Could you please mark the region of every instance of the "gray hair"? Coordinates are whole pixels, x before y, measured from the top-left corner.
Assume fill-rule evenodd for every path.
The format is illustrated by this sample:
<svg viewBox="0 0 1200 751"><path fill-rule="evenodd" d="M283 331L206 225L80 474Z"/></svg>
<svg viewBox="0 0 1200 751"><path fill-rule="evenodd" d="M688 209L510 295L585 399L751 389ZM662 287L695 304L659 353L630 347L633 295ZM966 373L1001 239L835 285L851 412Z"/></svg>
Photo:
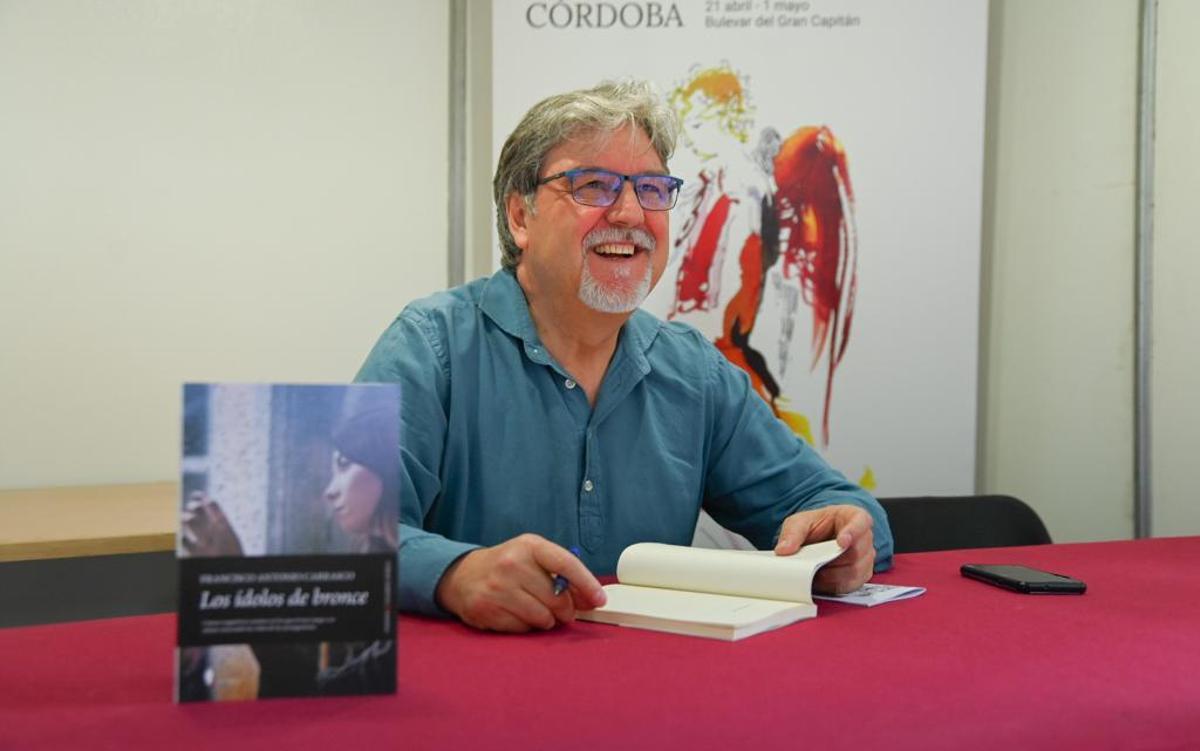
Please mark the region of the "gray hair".
<svg viewBox="0 0 1200 751"><path fill-rule="evenodd" d="M532 198L546 154L561 143L579 134L590 132L604 133L614 131L625 125L634 125L645 133L665 167L674 150L679 128L675 114L648 82L628 80L618 82L606 81L593 88L569 92L544 99L529 110L505 142L499 157L493 182L493 190L503 266L508 269L516 268L521 252L508 227L507 198L514 192L521 195L532 212Z"/></svg>

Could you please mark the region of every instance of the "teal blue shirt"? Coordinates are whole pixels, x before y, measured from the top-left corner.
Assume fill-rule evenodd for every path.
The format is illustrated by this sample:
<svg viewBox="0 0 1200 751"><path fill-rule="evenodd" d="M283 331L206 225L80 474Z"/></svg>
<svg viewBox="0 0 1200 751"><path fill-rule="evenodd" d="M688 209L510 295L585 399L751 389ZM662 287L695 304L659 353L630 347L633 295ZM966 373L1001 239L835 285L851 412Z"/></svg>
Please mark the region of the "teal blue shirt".
<svg viewBox="0 0 1200 751"><path fill-rule="evenodd" d="M690 545L700 508L763 549L773 547L782 520L795 511L842 503L858 504L873 515L877 570L891 566L892 540L885 513L869 494L849 481L783 425L751 387L747 375L732 365L695 329L638 311L625 323L593 408L582 390L540 342L522 290L511 272L502 272L410 304L387 329L360 370L357 381L401 383L401 520L398 574L400 609L438 614L434 589L448 566L466 552L532 531L565 547L578 546L585 564L598 575L611 574L624 547L643 540Z"/></svg>

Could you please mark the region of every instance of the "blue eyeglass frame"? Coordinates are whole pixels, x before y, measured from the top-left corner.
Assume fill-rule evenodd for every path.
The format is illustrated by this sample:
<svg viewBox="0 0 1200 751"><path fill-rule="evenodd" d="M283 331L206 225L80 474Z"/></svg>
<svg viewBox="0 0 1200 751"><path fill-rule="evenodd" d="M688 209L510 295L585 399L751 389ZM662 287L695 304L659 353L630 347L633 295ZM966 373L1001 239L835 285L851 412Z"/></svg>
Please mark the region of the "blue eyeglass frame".
<svg viewBox="0 0 1200 751"><path fill-rule="evenodd" d="M570 191L573 200L582 205L605 207L611 206L616 203L627 181L633 185L635 197L642 208L649 211L669 211L676 205L680 189L684 183L683 179L674 176L657 173L624 174L601 168L573 168L537 180L536 186L540 186L561 178L568 178L573 185ZM609 176L620 179L617 188L608 203L593 203L581 201L576 193L578 189L573 184L576 177L587 173ZM650 207L645 205L638 189L638 181L647 178L652 178L656 180L666 180L669 186L670 204L664 207Z"/></svg>

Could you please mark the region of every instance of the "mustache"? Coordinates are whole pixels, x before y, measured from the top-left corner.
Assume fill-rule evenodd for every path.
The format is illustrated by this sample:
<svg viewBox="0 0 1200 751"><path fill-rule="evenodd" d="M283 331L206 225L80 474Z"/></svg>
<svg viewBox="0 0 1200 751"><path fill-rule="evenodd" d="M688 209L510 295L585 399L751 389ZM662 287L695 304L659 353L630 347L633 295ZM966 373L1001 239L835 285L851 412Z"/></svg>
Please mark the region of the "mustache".
<svg viewBox="0 0 1200 751"><path fill-rule="evenodd" d="M609 227L592 230L584 238L584 250L589 250L601 244L620 243L628 243L652 251L656 250L656 242L654 237L648 232L639 228L619 228Z"/></svg>

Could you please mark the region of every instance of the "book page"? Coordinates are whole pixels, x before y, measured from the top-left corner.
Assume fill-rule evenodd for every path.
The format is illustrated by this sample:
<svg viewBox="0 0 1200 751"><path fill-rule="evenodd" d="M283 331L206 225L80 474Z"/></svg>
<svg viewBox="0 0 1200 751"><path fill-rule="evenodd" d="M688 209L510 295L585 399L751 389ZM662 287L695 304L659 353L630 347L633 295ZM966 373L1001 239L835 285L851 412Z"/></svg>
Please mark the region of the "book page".
<svg viewBox="0 0 1200 751"><path fill-rule="evenodd" d="M604 587L609 600L603 610L635 614L652 618L733 627L746 626L783 612L793 611L799 616L816 610L807 608L801 603L651 588L617 584Z"/></svg>
<svg viewBox="0 0 1200 751"><path fill-rule="evenodd" d="M620 557L617 570L618 581L624 584L807 603L812 603L811 591L812 579L820 566L837 557L841 551L835 540L804 546L796 555L778 556L769 551L716 550L654 543L638 543L627 548Z"/></svg>
<svg viewBox="0 0 1200 751"><path fill-rule="evenodd" d="M611 584L604 587L609 602L602 608L578 612L577 617L581 620L726 640L736 640L816 616L817 607L811 604L616 584Z"/></svg>

